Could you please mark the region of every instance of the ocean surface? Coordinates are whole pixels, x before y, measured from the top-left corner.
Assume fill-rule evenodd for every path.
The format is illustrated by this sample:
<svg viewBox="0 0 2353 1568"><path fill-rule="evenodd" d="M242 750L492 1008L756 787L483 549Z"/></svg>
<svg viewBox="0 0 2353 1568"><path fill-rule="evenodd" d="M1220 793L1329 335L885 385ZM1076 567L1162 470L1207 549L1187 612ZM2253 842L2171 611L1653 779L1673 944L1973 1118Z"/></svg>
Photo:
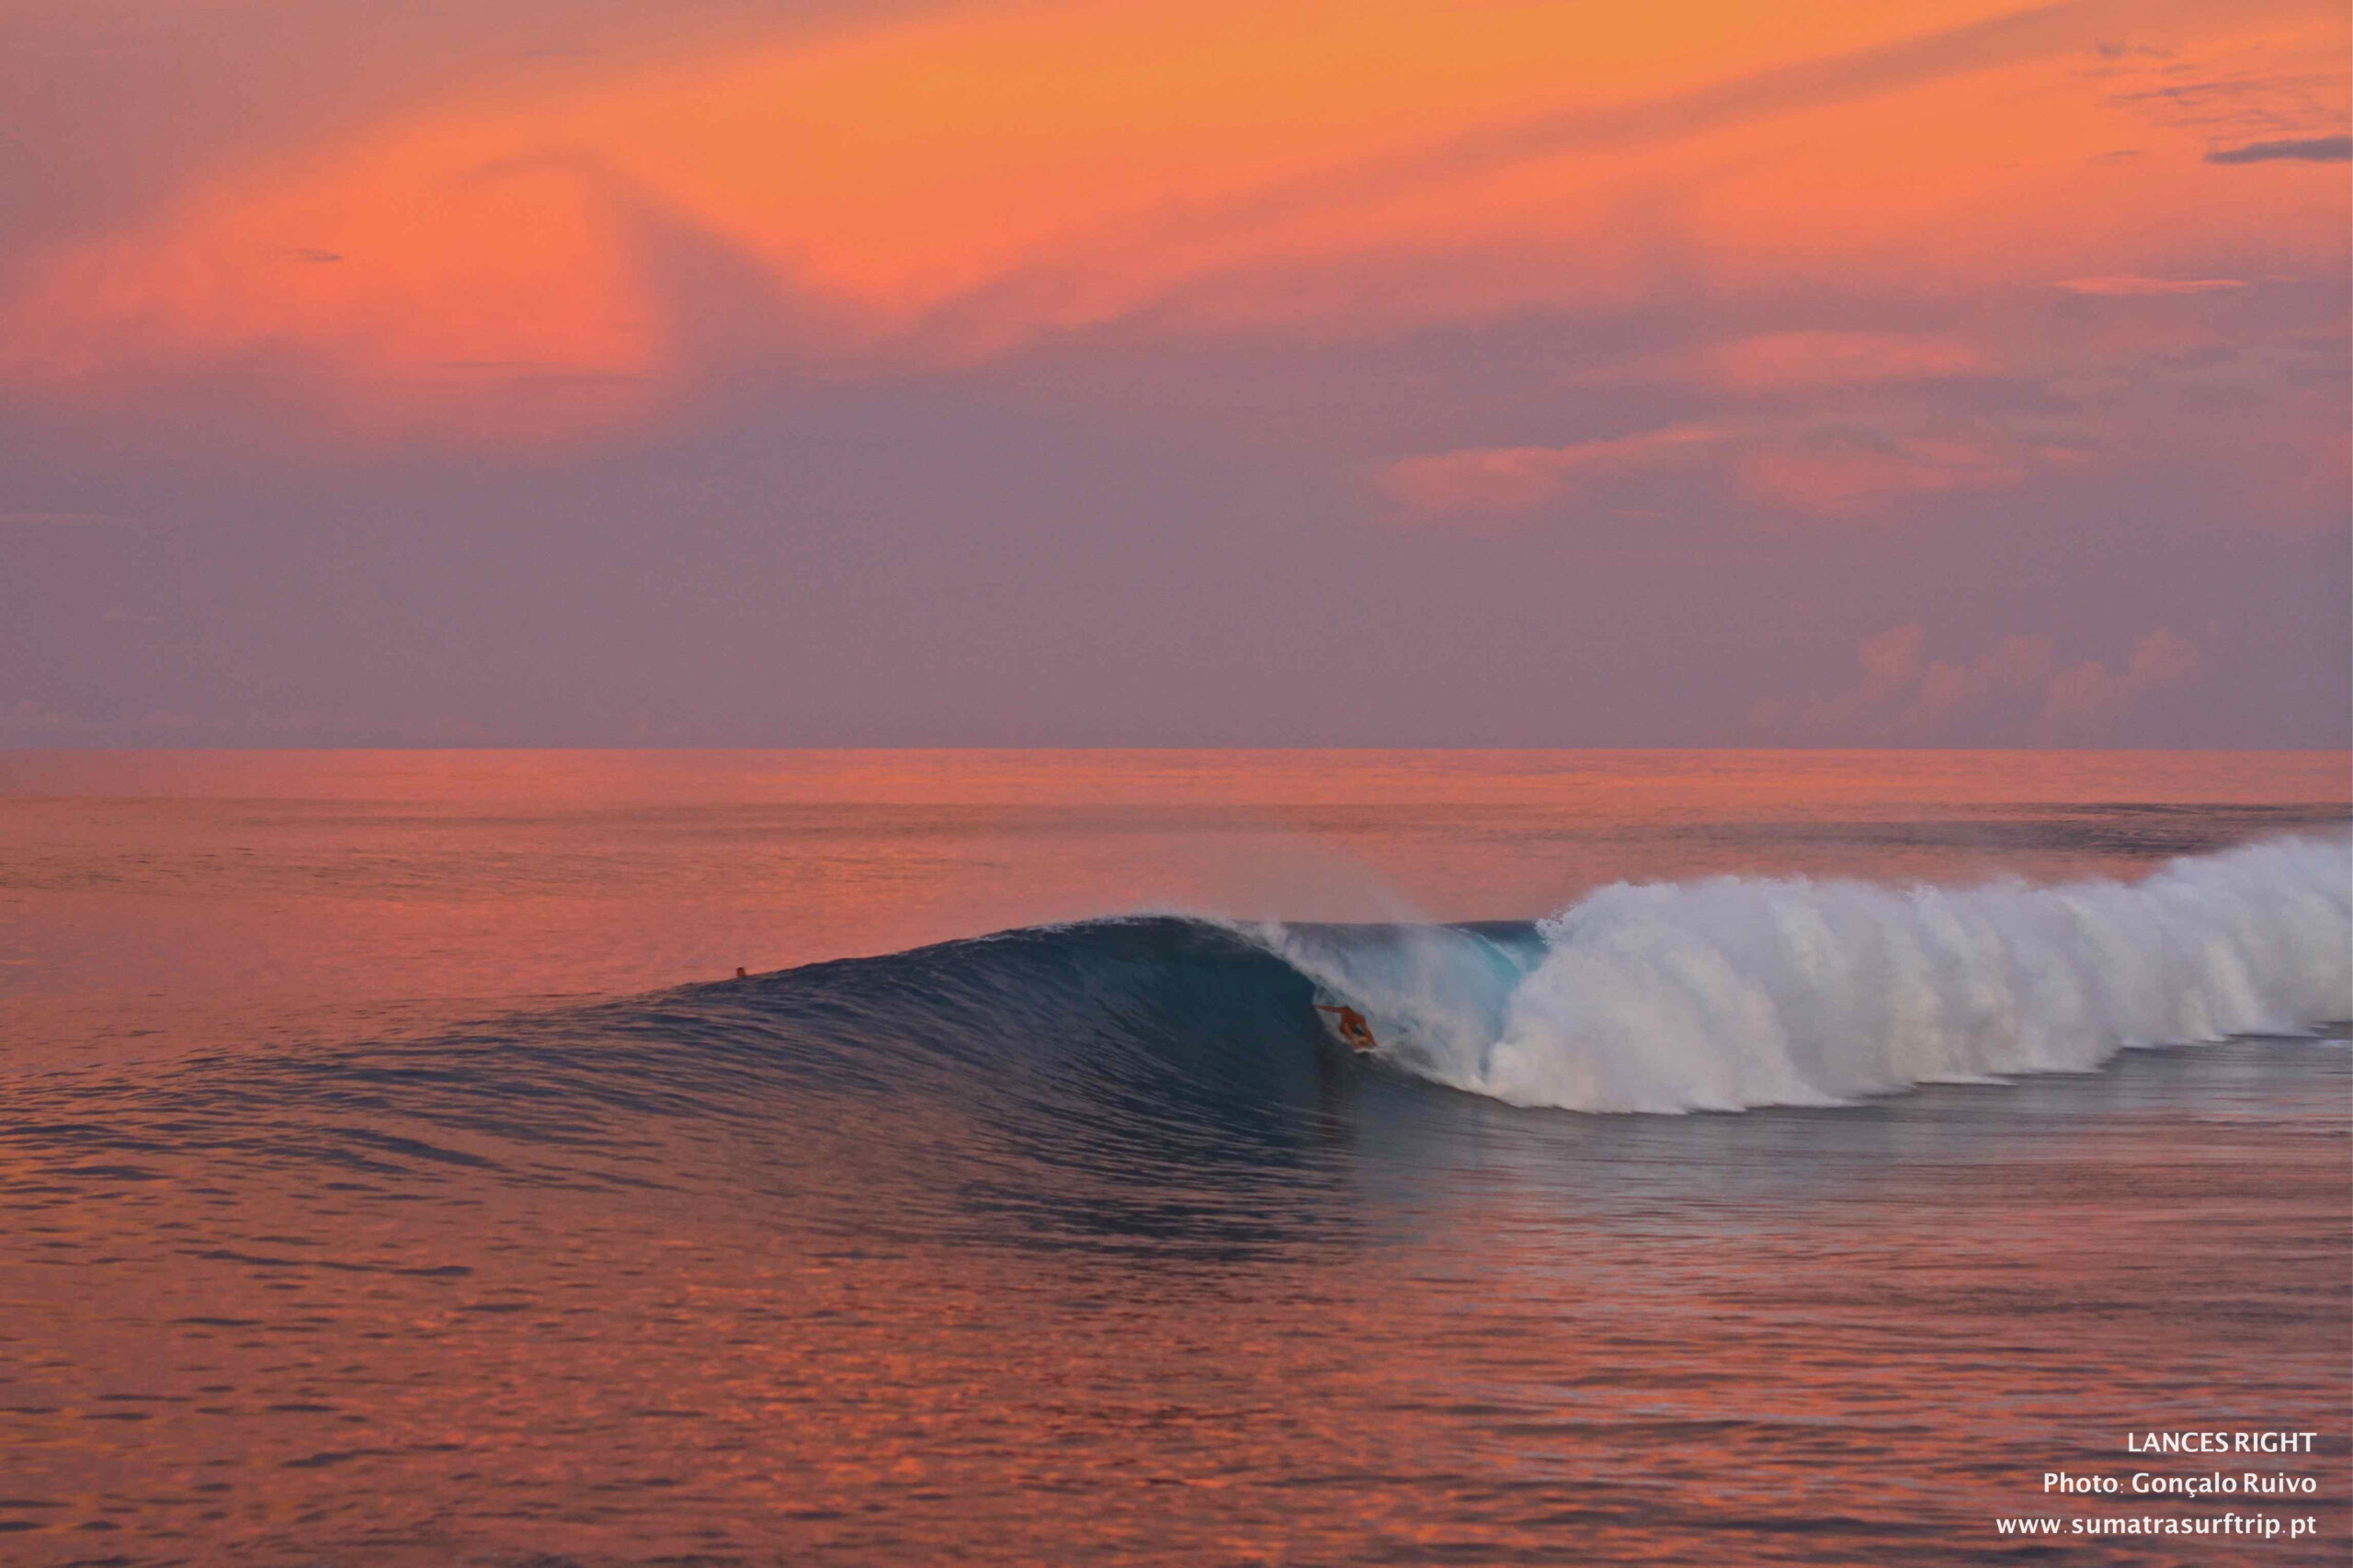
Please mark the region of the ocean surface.
<svg viewBox="0 0 2353 1568"><path fill-rule="evenodd" d="M2353 866L2342 753L0 753L0 1562L596 1565L668 1563L2342 1563L2353 1549ZM2311 1451L2226 1459L2129 1450L2151 1432L2312 1432ZM2288 1477L2215 1496L2134 1495L2133 1475ZM1356 1056L1317 1005L1361 1010L1379 1049ZM2116 1495L2052 1491L2050 1473L2116 1478ZM2001 1521L2057 1520L2055 1546Z"/></svg>

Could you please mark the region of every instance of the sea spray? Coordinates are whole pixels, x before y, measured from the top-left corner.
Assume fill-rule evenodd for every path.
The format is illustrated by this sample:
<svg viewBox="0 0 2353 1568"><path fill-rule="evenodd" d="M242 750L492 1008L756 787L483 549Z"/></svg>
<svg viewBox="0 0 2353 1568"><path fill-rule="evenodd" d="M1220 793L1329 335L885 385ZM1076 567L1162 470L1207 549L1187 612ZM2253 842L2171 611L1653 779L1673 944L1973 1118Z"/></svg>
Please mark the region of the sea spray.
<svg viewBox="0 0 2353 1568"><path fill-rule="evenodd" d="M2353 841L2304 836L2175 861L2143 881L1899 888L1855 881L1745 878L1605 887L1538 925L1541 951L1522 956L1469 932L1441 927L1348 943L1307 929L1260 927L1259 938L1332 994L1349 997L1371 1015L1390 1060L1425 1077L1514 1103L1597 1111L1677 1111L1833 1103L1928 1082L2094 1069L2123 1046L2208 1040L2235 1034L2295 1032L2353 1014Z"/></svg>

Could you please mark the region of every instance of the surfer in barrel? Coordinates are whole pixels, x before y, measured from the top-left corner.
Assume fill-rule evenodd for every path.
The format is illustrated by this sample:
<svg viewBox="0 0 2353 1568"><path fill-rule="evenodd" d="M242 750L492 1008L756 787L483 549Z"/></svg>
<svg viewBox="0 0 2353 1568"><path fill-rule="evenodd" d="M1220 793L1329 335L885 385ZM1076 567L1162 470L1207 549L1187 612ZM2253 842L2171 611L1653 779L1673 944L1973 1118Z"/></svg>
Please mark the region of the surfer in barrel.
<svg viewBox="0 0 2353 1568"><path fill-rule="evenodd" d="M1339 1035L1358 1054L1370 1053L1377 1049L1377 1042L1367 1020L1362 1014L1352 1007L1345 1006L1335 1006L1316 1004L1317 1010L1336 1015Z"/></svg>

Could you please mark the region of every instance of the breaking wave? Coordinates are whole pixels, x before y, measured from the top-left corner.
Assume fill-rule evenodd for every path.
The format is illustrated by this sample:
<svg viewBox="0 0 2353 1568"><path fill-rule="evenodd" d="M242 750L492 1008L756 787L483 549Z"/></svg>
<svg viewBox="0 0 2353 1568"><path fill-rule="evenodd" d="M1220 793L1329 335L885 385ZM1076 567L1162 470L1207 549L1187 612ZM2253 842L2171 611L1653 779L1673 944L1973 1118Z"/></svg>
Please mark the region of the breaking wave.
<svg viewBox="0 0 2353 1568"><path fill-rule="evenodd" d="M561 1144L607 1124L635 1139L644 1112L701 1121L785 1117L818 1131L917 1121L917 1139L947 1161L950 1126L988 1127L988 1148L1059 1160L1145 1145L1199 1165L1291 1148L1338 1095L1439 1085L1515 1105L1600 1112L1674 1112L1836 1104L1926 1084L2093 1070L2125 1047L2312 1031L2353 1016L2353 839L2303 837L2177 860L2143 880L1943 887L1752 877L1603 887L1544 920L1452 925L1258 923L1153 914L1036 927L500 1020L446 1035L195 1062L179 1083L194 1105L364 1107ZM1378 1043L1367 1074L1315 1005L1349 1005L1368 1017Z"/></svg>
<svg viewBox="0 0 2353 1568"><path fill-rule="evenodd" d="M1852 881L1746 878L1606 887L1529 927L1237 926L1371 1020L1388 1061L1427 1079L1516 1104L1600 1111L1666 1112L1831 1104L1924 1084L2094 1069L2125 1047L2304 1031L2353 1015L2353 840L2282 839L2174 862L2143 881L1899 888Z"/></svg>

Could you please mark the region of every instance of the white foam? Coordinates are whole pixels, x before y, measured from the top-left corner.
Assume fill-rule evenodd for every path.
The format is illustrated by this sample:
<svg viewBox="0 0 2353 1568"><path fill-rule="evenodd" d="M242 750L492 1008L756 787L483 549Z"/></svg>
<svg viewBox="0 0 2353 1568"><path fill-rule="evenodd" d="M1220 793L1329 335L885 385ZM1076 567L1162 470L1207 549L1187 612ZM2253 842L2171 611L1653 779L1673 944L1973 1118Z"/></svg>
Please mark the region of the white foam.
<svg viewBox="0 0 2353 1568"><path fill-rule="evenodd" d="M1256 927L1256 936L1324 987L1366 1011L1393 1062L1438 1081L1514 1103L1599 1111L1677 1111L1836 1102L1918 1084L2095 1068L2126 1045L2193 1042L2238 1034L2295 1032L2353 1015L2353 839L2281 838L2172 864L2140 881L1897 888L1853 881L1728 878L1687 884L1619 884L1599 890L1540 924L1545 948L1531 968L1474 935L1437 926L1359 943L1310 928Z"/></svg>

